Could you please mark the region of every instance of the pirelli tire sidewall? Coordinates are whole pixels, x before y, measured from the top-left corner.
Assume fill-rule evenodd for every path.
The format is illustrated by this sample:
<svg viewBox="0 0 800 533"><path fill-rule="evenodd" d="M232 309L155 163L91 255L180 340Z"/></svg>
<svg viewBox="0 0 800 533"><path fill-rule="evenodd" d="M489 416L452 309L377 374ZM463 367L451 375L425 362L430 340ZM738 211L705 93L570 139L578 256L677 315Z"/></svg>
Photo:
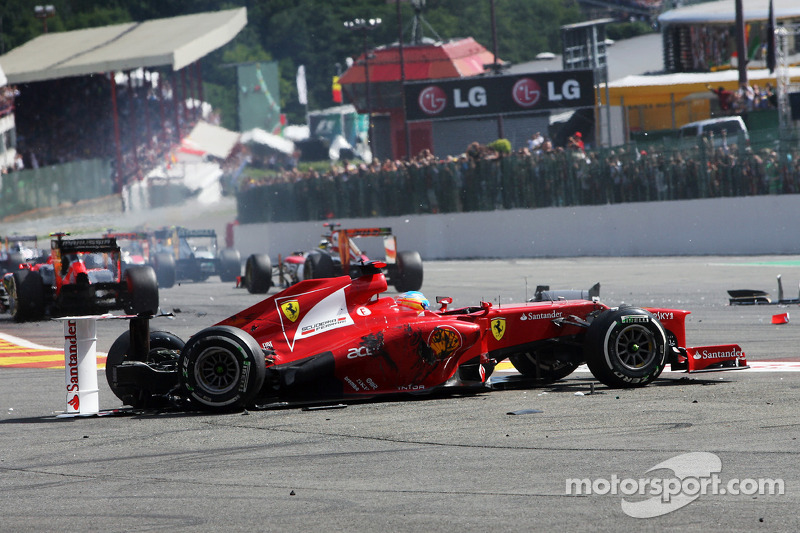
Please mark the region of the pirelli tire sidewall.
<svg viewBox="0 0 800 533"><path fill-rule="evenodd" d="M244 408L255 398L263 385L266 374L264 353L255 339L245 331L229 326L212 326L199 332L189 339L183 349L179 361L179 376L182 393L194 403L204 409L224 411Z"/></svg>
<svg viewBox="0 0 800 533"><path fill-rule="evenodd" d="M628 388L645 386L657 378L664 369L667 359L667 349L668 345L664 328L652 314L643 309L631 307L624 307L605 311L598 316L590 325L585 338L584 349L587 365L594 376L607 386L614 388Z"/></svg>

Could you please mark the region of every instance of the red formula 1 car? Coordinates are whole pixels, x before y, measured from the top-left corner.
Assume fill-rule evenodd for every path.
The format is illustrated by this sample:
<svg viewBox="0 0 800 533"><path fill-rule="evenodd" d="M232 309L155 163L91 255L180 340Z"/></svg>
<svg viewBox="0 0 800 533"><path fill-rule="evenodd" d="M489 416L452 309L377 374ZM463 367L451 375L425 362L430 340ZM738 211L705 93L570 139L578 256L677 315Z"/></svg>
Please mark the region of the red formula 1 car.
<svg viewBox="0 0 800 533"><path fill-rule="evenodd" d="M150 266L132 266L121 272L121 251L114 238L93 238L65 239L66 233L56 233L51 241L51 253L46 262L32 265L4 275L0 289L0 312L9 312L16 321L39 320L47 315L84 314L122 309L129 313L145 313L152 314L158 311L159 299L155 273Z"/></svg>
<svg viewBox="0 0 800 533"><path fill-rule="evenodd" d="M192 336L187 343L167 332L150 331L148 319L139 317L131 322L131 329L116 340L108 353L106 372L111 389L126 404L142 408L172 403L221 410L276 403L356 399L403 392L425 393L451 387L486 387L487 379L497 362L508 358L522 374L544 382L562 379L585 361L597 379L610 387L640 387L654 381L669 363L672 369L692 372L746 368L745 355L737 344L686 349L684 321L689 312L675 309L609 308L585 293L540 291L534 301L497 307L485 301L474 307L449 309L450 298L440 299L441 309L430 310L420 293L406 293L396 298L379 296L388 289L382 262L363 265L362 276L303 281Z"/></svg>
<svg viewBox="0 0 800 533"><path fill-rule="evenodd" d="M420 290L423 279L423 263L418 251L397 251L397 239L389 227L356 228L342 229L338 223L324 223L328 233L324 234L318 248L305 252L296 252L285 257L279 257L278 264L274 266L267 254L253 254L245 261L245 274L237 280L237 286L245 287L251 293L265 293L274 285L285 288L305 279L329 278L342 275L358 276L360 265L370 260L359 247L357 241L364 238L381 237L383 242L385 272L389 283L399 292Z"/></svg>

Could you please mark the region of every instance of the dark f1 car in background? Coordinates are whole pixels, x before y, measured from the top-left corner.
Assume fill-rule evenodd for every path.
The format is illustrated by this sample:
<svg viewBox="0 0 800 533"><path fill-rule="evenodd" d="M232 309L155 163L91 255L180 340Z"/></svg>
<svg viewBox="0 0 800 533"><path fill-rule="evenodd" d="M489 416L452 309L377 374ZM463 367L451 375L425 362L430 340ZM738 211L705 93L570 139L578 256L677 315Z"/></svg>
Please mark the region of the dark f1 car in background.
<svg viewBox="0 0 800 533"><path fill-rule="evenodd" d="M556 291L541 291L537 301L495 307L490 303L450 309L451 298L439 298L440 308L432 311L421 292L404 293L396 298L379 296L388 289L381 262L360 266L361 276L304 280L192 336L185 342L171 333L150 330L148 317L133 318L130 330L119 337L109 350L105 371L111 389L125 404L140 408L170 405L222 410L287 402L313 402L364 398L397 393L427 393L439 390L486 390L486 382L498 361L508 359L524 375L545 383L564 378L585 362L598 380L610 387L643 387L657 378L669 363L671 370L698 372L747 368L745 355L737 344L686 348L685 321L688 311L658 308L608 307L595 298L568 300Z"/></svg>
<svg viewBox="0 0 800 533"><path fill-rule="evenodd" d="M368 237L382 237L385 257L382 262L386 264L384 271L390 284L399 292L416 291L421 288L423 279L423 266L420 254L415 251L397 251L397 240L390 228L362 228L340 229L340 224L326 223L329 233L323 235L318 248L305 252L296 252L283 258L279 257L278 265L273 266L267 254L252 254L245 263L245 275L237 282L253 293L266 293L273 284L284 288L306 279L319 279L347 275L352 277L360 275L360 265L370 260L357 245L357 239ZM272 278L278 279L276 284Z"/></svg>
<svg viewBox="0 0 800 533"><path fill-rule="evenodd" d="M0 250L0 275L18 270L25 265L33 265L47 261L48 255L45 250L39 249L38 244L38 237L35 235L13 235L4 237Z"/></svg>
<svg viewBox="0 0 800 533"><path fill-rule="evenodd" d="M150 251L152 264L156 272L159 286L163 288L170 288L179 280L204 281L213 275L218 275L223 282L236 281L241 272L241 259L238 251L233 249L219 250L216 232L212 229L191 229L179 227L158 229L152 233Z"/></svg>
<svg viewBox="0 0 800 533"><path fill-rule="evenodd" d="M156 313L159 305L158 287L153 269L148 266L133 266L122 273L119 248L113 238L64 239L65 233L58 233L51 242L51 254L47 262L28 266L23 269L5 274L0 292L0 310L10 312L16 321L42 319L45 315L86 314L122 309L129 313Z"/></svg>

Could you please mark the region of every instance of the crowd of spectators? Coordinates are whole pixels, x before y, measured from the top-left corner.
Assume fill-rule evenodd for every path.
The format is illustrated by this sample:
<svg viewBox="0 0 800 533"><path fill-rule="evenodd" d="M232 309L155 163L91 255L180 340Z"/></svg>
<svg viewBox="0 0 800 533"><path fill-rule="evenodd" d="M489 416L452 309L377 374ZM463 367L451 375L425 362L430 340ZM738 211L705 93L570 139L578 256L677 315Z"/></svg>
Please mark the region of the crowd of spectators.
<svg viewBox="0 0 800 533"><path fill-rule="evenodd" d="M35 168L94 158L110 160L117 164L117 150L110 82L106 75L90 76L58 79L19 86L15 96L14 108L17 132L17 152L23 157L16 169ZM149 170L164 162L171 147L178 142L173 121L177 115L182 133L189 131L197 119L196 113L174 112L173 92L164 79L156 89L144 83L118 83L116 87L116 110L119 128L120 153L122 161L121 176L123 184L142 178Z"/></svg>
<svg viewBox="0 0 800 533"><path fill-rule="evenodd" d="M709 85L705 87L717 96L720 111L724 114L734 114L741 115L751 111L757 110L774 109L777 107L777 95L774 89L770 83L766 83L763 88L756 84L751 85L745 84L741 85L739 89L735 91L731 91L720 86L716 89Z"/></svg>
<svg viewBox="0 0 800 533"><path fill-rule="evenodd" d="M800 193L800 160L796 149L780 161L775 149L759 150L705 139L695 145L668 151L621 147L610 150L585 150L574 143L558 148L545 138L534 150L526 148L507 154L497 152L484 145L472 143L462 155L438 159L427 150L408 160L365 163L341 162L333 165L326 172L293 170L267 174L259 178L249 177L238 183L239 222L291 221L504 209L583 205L790 193Z"/></svg>

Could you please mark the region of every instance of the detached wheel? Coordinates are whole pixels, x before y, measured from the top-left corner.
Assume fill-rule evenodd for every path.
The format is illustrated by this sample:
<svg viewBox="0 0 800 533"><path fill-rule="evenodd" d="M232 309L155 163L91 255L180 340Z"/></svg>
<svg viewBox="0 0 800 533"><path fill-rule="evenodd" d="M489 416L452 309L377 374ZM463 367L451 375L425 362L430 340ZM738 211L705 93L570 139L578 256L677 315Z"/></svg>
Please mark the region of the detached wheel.
<svg viewBox="0 0 800 533"><path fill-rule="evenodd" d="M10 306L10 313L13 319L18 322L29 320L39 320L43 318L45 313L45 295L42 276L37 272L24 269L15 271L8 281L7 287Z"/></svg>
<svg viewBox="0 0 800 533"><path fill-rule="evenodd" d="M137 314L144 313L154 315L158 313L159 303L158 284L155 272L150 266L135 265L127 268L124 275L127 293L123 295L124 300L123 305L125 312L129 314Z"/></svg>
<svg viewBox="0 0 800 533"><path fill-rule="evenodd" d="M398 252L396 268L393 276L393 285L398 292L416 291L420 290L423 280L423 268L421 256L418 252L413 251Z"/></svg>
<svg viewBox="0 0 800 533"><path fill-rule="evenodd" d="M548 383L560 380L573 373L579 365L578 361L581 355L581 351L579 347L572 348L563 346L558 348L554 347L517 353L509 356L509 360L515 368L522 375Z"/></svg>
<svg viewBox="0 0 800 533"><path fill-rule="evenodd" d="M153 267L156 273L157 280L159 288L169 288L173 287L176 281L176 269L175 258L170 254L161 252L155 255Z"/></svg>
<svg viewBox="0 0 800 533"><path fill-rule="evenodd" d="M272 267L270 258L265 254L253 254L248 257L245 266L244 284L248 291L253 294L260 294L267 293L272 284Z"/></svg>
<svg viewBox="0 0 800 533"><path fill-rule="evenodd" d="M219 275L222 282L235 282L237 277L241 275L241 258L238 250L230 248L222 250L219 257L220 271Z"/></svg>
<svg viewBox="0 0 800 533"><path fill-rule="evenodd" d="M135 408L142 408L151 407L152 401L145 387L138 386L138 384L119 384L116 375L116 369L125 362L133 360L129 355L131 348L130 331L126 331L116 339L110 348L107 356L105 372L107 381L112 391L125 405L129 405ZM161 365L173 363L177 363L180 352L185 344L183 340L171 333L163 331L151 331L149 339L150 349L143 362L150 364Z"/></svg>
<svg viewBox="0 0 800 533"><path fill-rule="evenodd" d="M649 312L638 308L629 307L605 311L590 324L585 339L585 357L589 368L594 376L603 383L612 388L625 388L645 386L657 378L665 368L667 342L665 333L660 323Z"/></svg>
<svg viewBox="0 0 800 533"><path fill-rule="evenodd" d="M180 356L179 371L181 386L186 396L203 408L211 410L231 410L243 408L257 395L263 385L266 372L265 357L263 352L255 339L243 330L229 326L213 326L201 331L188 340Z"/></svg>
<svg viewBox="0 0 800 533"><path fill-rule="evenodd" d="M311 279L330 278L335 276L335 267L333 259L331 256L325 253L310 253L306 259L304 264L303 279Z"/></svg>

